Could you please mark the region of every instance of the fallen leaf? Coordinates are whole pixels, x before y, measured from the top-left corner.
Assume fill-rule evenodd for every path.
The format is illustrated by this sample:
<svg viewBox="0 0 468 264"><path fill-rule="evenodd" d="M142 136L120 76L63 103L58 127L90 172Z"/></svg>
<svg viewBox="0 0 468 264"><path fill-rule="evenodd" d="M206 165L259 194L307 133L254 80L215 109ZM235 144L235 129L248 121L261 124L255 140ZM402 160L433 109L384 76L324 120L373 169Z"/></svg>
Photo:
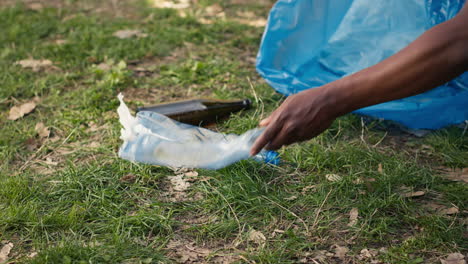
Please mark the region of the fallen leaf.
<svg viewBox="0 0 468 264"><path fill-rule="evenodd" d="M214 4L209 6L205 8L205 11L206 15L211 16L217 16L222 13L224 13L223 10L223 8L217 3Z"/></svg>
<svg viewBox="0 0 468 264"><path fill-rule="evenodd" d="M98 148L100 145L100 143L96 141L95 141L91 142L91 143L87 145L87 147L92 148Z"/></svg>
<svg viewBox="0 0 468 264"><path fill-rule="evenodd" d="M113 36L114 36L121 39L126 39L134 37L147 37L148 35L149 34L143 33L139 30L120 30L115 32L114 31Z"/></svg>
<svg viewBox="0 0 468 264"><path fill-rule="evenodd" d="M30 101L28 102L23 104L19 106L15 106L11 108L9 114L8 119L13 121L18 119L22 117L27 114L31 113L36 107L36 103L34 101Z"/></svg>
<svg viewBox="0 0 468 264"><path fill-rule="evenodd" d="M354 180L353 183L356 184L361 184L365 181L361 178L358 178Z"/></svg>
<svg viewBox="0 0 468 264"><path fill-rule="evenodd" d="M0 250L0 263L2 263L6 261L7 260L11 250L13 247L14 246L13 243L9 242L8 241Z"/></svg>
<svg viewBox="0 0 468 264"><path fill-rule="evenodd" d="M173 186L173 189L176 191L183 192L187 190L190 186L190 183L188 182L184 179L182 173L181 175L171 176L168 177L170 181Z"/></svg>
<svg viewBox="0 0 468 264"><path fill-rule="evenodd" d="M341 247L343 246L335 245L335 256L342 260L344 260L346 256L346 255L349 251L349 248L345 246Z"/></svg>
<svg viewBox="0 0 468 264"><path fill-rule="evenodd" d="M30 68L34 71L38 71L45 68L53 66L53 65L52 61L48 60L42 60L28 59L24 59L26 60L21 60L16 62L16 64L20 65L24 68Z"/></svg>
<svg viewBox="0 0 468 264"><path fill-rule="evenodd" d="M456 207L451 207L449 208L448 208L441 210L441 213L447 215L451 215L459 213L459 209Z"/></svg>
<svg viewBox="0 0 468 264"><path fill-rule="evenodd" d="M237 22L239 22L238 23L255 27L265 27L267 22L267 20L263 18L253 19L237 18L233 20Z"/></svg>
<svg viewBox="0 0 468 264"><path fill-rule="evenodd" d="M301 193L304 194L311 190L312 190L316 189L316 185L308 185L310 186L306 186L302 189Z"/></svg>
<svg viewBox="0 0 468 264"><path fill-rule="evenodd" d="M202 17L202 18L197 19L197 20L200 24L207 25L214 24L215 22L214 20L205 18Z"/></svg>
<svg viewBox="0 0 468 264"><path fill-rule="evenodd" d="M209 248L199 247L193 242L185 240L174 240L176 239L170 241L166 246L168 250L168 256L175 257L178 263L205 263L205 258L213 252Z"/></svg>
<svg viewBox="0 0 468 264"><path fill-rule="evenodd" d="M447 168L442 168L443 173L442 176L446 179L453 181L468 183L468 168L457 168L453 169Z"/></svg>
<svg viewBox="0 0 468 264"><path fill-rule="evenodd" d="M382 164L380 162L378 165L378 172L382 174L383 172Z"/></svg>
<svg viewBox="0 0 468 264"><path fill-rule="evenodd" d="M197 177L199 175L197 171L189 171L187 172L186 172L183 174L187 177Z"/></svg>
<svg viewBox="0 0 468 264"><path fill-rule="evenodd" d="M101 63L96 66L96 67L101 70L103 71L107 71L111 70L112 66L104 62Z"/></svg>
<svg viewBox="0 0 468 264"><path fill-rule="evenodd" d="M349 221L348 226L351 226L349 227L356 225L358 219L359 211L358 213L358 208L352 208L350 212L349 213L349 217L350 223Z"/></svg>
<svg viewBox="0 0 468 264"><path fill-rule="evenodd" d="M252 18L256 17L255 13L251 11L237 11L236 14L237 16L245 18Z"/></svg>
<svg viewBox="0 0 468 264"><path fill-rule="evenodd" d="M68 41L63 39L58 39L54 40L54 43L58 45L62 45L68 43Z"/></svg>
<svg viewBox="0 0 468 264"><path fill-rule="evenodd" d="M412 191L409 187L403 186L400 188L400 192L399 192L402 197L407 198L419 197L425 195L425 192L423 191Z"/></svg>
<svg viewBox="0 0 468 264"><path fill-rule="evenodd" d="M40 3L31 3L26 6L29 8L29 9L38 11L43 9L45 7Z"/></svg>
<svg viewBox="0 0 468 264"><path fill-rule="evenodd" d="M28 258L33 258L37 256L39 254L36 252L31 252L28 256Z"/></svg>
<svg viewBox="0 0 468 264"><path fill-rule="evenodd" d="M45 164L49 165L54 166L58 165L58 162L54 161L49 157L48 156L44 162Z"/></svg>
<svg viewBox="0 0 468 264"><path fill-rule="evenodd" d="M296 198L298 197L294 195L286 198L284 198L284 200L291 201L298 199Z"/></svg>
<svg viewBox="0 0 468 264"><path fill-rule="evenodd" d="M137 177L135 175L131 174L126 174L128 175L123 176L118 180L121 182L129 183L133 183L135 182Z"/></svg>
<svg viewBox="0 0 468 264"><path fill-rule="evenodd" d="M260 245L263 245L265 243L266 239L266 238L262 232L252 229L249 234L248 240L256 243Z"/></svg>
<svg viewBox="0 0 468 264"><path fill-rule="evenodd" d="M415 192L411 192L405 193L404 192L403 197L407 198L414 197L419 197L425 195L425 192L423 191L417 191Z"/></svg>
<svg viewBox="0 0 468 264"><path fill-rule="evenodd" d="M360 251L360 255L358 257L360 260L373 258L379 254L379 251L375 249L369 249L365 248Z"/></svg>
<svg viewBox="0 0 468 264"><path fill-rule="evenodd" d="M465 258L463 254L459 253L450 253L445 260L443 259L441 259L441 264L466 264Z"/></svg>
<svg viewBox="0 0 468 264"><path fill-rule="evenodd" d="M43 122L36 123L35 130L38 134L41 139L44 138L48 138L50 134L50 132L49 128L45 126Z"/></svg>
<svg viewBox="0 0 468 264"><path fill-rule="evenodd" d="M189 8L190 6L190 0L180 0L176 1L164 0L153 0L152 2L154 7L159 8L163 8L182 9Z"/></svg>
<svg viewBox="0 0 468 264"><path fill-rule="evenodd" d="M325 176L327 180L328 180L332 182L337 182L342 180L342 177L336 174L326 174Z"/></svg>

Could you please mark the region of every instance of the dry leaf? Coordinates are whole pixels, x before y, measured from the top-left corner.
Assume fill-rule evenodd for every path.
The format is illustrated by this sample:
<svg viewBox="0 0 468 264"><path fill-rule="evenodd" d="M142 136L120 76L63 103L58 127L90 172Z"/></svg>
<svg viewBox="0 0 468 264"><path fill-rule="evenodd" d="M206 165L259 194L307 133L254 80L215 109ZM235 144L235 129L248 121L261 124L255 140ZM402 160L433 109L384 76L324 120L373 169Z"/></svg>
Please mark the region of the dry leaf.
<svg viewBox="0 0 468 264"><path fill-rule="evenodd" d="M35 130L38 134L41 139L49 137L50 133L50 132L49 128L45 126L43 122L36 123Z"/></svg>
<svg viewBox="0 0 468 264"><path fill-rule="evenodd" d="M453 181L468 183L468 168L458 168L452 169L446 168L442 168L443 172L444 172L442 176L446 179Z"/></svg>
<svg viewBox="0 0 468 264"><path fill-rule="evenodd" d="M336 245L335 250L335 256L342 260L344 260L346 256L346 255L349 251L349 248L345 246L341 247L343 246Z"/></svg>
<svg viewBox="0 0 468 264"><path fill-rule="evenodd" d="M174 176L170 176L168 177L170 181L173 186L173 189L176 191L183 192L187 190L190 186L190 183L186 181L183 177L183 175L178 175Z"/></svg>
<svg viewBox="0 0 468 264"><path fill-rule="evenodd" d="M214 24L215 22L214 20L208 19L202 17L202 18L197 19L197 20L200 24L207 25Z"/></svg>
<svg viewBox="0 0 468 264"><path fill-rule="evenodd" d="M38 11L43 9L45 7L40 3L29 3L27 6L29 9Z"/></svg>
<svg viewBox="0 0 468 264"><path fill-rule="evenodd" d="M179 240L173 239L165 246L168 250L168 257L175 258L177 263L206 263L205 258L211 254L212 254L212 250L208 248L200 247L193 242L185 240Z"/></svg>
<svg viewBox="0 0 468 264"><path fill-rule="evenodd" d="M237 11L236 14L237 16L245 18L252 18L256 17L255 13L251 11Z"/></svg>
<svg viewBox="0 0 468 264"><path fill-rule="evenodd" d="M114 31L113 36L114 36L121 39L125 39L135 37L146 37L149 35L145 33L143 33L139 30L120 30L115 32Z"/></svg>
<svg viewBox="0 0 468 264"><path fill-rule="evenodd" d="M121 182L129 183L133 183L135 182L137 177L135 175L131 174L126 174L128 175L123 176L118 180Z"/></svg>
<svg viewBox="0 0 468 264"><path fill-rule="evenodd" d="M409 187L403 186L400 189L400 195L405 198L409 198L418 197L425 195L425 192L423 191L412 191Z"/></svg>
<svg viewBox="0 0 468 264"><path fill-rule="evenodd" d="M448 208L441 210L441 213L447 215L451 215L459 213L459 209L456 207L450 207L452 208Z"/></svg>
<svg viewBox="0 0 468 264"><path fill-rule="evenodd" d="M419 197L425 195L425 192L423 191L418 191L414 192L408 192L403 194L403 197L408 198L415 197Z"/></svg>
<svg viewBox="0 0 468 264"><path fill-rule="evenodd" d="M305 187L304 187L301 192L303 194L307 193L309 190L313 190L316 189L316 185L310 185Z"/></svg>
<svg viewBox="0 0 468 264"><path fill-rule="evenodd" d="M28 256L28 258L33 258L37 256L39 254L36 252L31 252Z"/></svg>
<svg viewBox="0 0 468 264"><path fill-rule="evenodd" d="M14 246L13 243L9 242L8 241L0 250L0 263L2 263L6 261L7 260L11 250L13 247Z"/></svg>
<svg viewBox="0 0 468 264"><path fill-rule="evenodd" d="M291 201L298 199L296 198L298 197L294 195L286 198L284 198L284 200Z"/></svg>
<svg viewBox="0 0 468 264"><path fill-rule="evenodd" d="M196 171L187 171L189 172L185 172L184 175L187 177L196 177L198 176L198 172Z"/></svg>
<svg viewBox="0 0 468 264"><path fill-rule="evenodd" d="M54 161L49 157L48 156L44 162L45 164L49 165L54 166L58 165L58 162Z"/></svg>
<svg viewBox="0 0 468 264"><path fill-rule="evenodd" d="M378 255L379 251L374 249L370 249L363 248L365 249L362 249L359 256L358 257L360 260L372 258Z"/></svg>
<svg viewBox="0 0 468 264"><path fill-rule="evenodd" d="M163 8L182 9L189 8L190 6L190 0L173 0L175 1L167 0L153 0L152 2L154 7L159 8Z"/></svg>
<svg viewBox="0 0 468 264"><path fill-rule="evenodd" d="M209 6L205 8L205 11L206 15L211 16L219 16L219 14L224 13L223 10L223 9L219 4L215 3L215 4Z"/></svg>
<svg viewBox="0 0 468 264"><path fill-rule="evenodd" d="M54 39L54 43L58 45L62 45L67 43L69 41L61 39L56 39L55 41Z"/></svg>
<svg viewBox="0 0 468 264"><path fill-rule="evenodd" d="M249 234L248 240L251 241L252 241L260 245L264 244L266 240L266 238L262 232L252 229Z"/></svg>
<svg viewBox="0 0 468 264"><path fill-rule="evenodd" d="M329 174L325 175L326 179L332 182L337 182L342 180L342 177L336 174Z"/></svg>
<svg viewBox="0 0 468 264"><path fill-rule="evenodd" d="M22 117L27 114L31 113L36 107L36 103L34 101L30 101L26 103L19 106L15 106L11 108L9 114L8 119L13 121L18 119Z"/></svg>
<svg viewBox="0 0 468 264"><path fill-rule="evenodd" d="M382 164L380 162L378 165L378 172L382 174L383 172Z"/></svg>
<svg viewBox="0 0 468 264"><path fill-rule="evenodd" d="M103 71L107 71L111 70L112 66L104 62L101 63L96 66L96 67L101 70Z"/></svg>
<svg viewBox="0 0 468 264"><path fill-rule="evenodd" d="M20 65L24 68L30 68L34 71L38 71L44 68L50 67L53 65L52 61L48 60L40 60L30 59L27 59L16 62L16 64Z"/></svg>
<svg viewBox="0 0 468 264"><path fill-rule="evenodd" d="M254 19L250 19L238 18L233 20L237 22L239 22L238 23L255 27L265 27L267 22L267 20L263 18Z"/></svg>
<svg viewBox="0 0 468 264"><path fill-rule="evenodd" d="M466 264L466 262L463 255L459 253L450 253L445 260L441 259L441 264Z"/></svg>
<svg viewBox="0 0 468 264"><path fill-rule="evenodd" d="M92 148L98 148L100 145L100 143L96 141L95 141L91 142L91 143L87 145L87 147Z"/></svg>
<svg viewBox="0 0 468 264"><path fill-rule="evenodd" d="M358 208L352 208L350 212L349 213L349 217L350 223L349 221L348 226L351 226L349 227L356 225L359 213L358 210Z"/></svg>

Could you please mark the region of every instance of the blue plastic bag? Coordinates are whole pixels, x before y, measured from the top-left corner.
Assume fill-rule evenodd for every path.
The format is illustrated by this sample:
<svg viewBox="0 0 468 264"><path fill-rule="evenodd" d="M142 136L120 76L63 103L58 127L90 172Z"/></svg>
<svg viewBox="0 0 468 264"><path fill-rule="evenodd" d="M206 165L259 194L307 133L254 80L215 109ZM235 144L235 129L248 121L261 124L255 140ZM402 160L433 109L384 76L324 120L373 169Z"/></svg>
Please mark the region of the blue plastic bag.
<svg viewBox="0 0 468 264"><path fill-rule="evenodd" d="M294 0L279 0L271 10L257 58L257 70L267 82L279 92L288 95L323 85L373 65L398 52L428 29L455 16L463 6L465 0ZM357 113L399 122L412 129L436 129L452 124L458 124L468 119L468 71L462 75L443 85L423 94L359 109Z"/></svg>

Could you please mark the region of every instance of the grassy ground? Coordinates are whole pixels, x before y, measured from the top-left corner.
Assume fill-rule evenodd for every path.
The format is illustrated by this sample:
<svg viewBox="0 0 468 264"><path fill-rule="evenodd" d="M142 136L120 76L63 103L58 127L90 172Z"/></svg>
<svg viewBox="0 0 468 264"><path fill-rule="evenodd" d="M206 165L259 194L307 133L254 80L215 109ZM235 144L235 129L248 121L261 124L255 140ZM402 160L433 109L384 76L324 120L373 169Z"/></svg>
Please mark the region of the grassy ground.
<svg viewBox="0 0 468 264"><path fill-rule="evenodd" d="M0 4L0 208L0 249L13 245L6 262L23 263L373 263L433 263L453 252L467 253L467 211L468 189L466 183L447 180L462 175L461 169L468 167L468 138L463 128L450 128L419 138L377 130L380 123L363 123L360 117L352 115L342 117L324 134L309 142L281 150L282 166L274 167L250 161L243 161L218 171L175 172L166 168L131 163L120 159L116 155L120 143L116 95L123 91L132 109L140 105L191 97L234 98L250 98L257 104L255 108L218 124L218 129L225 132L240 133L256 126L257 122L283 100L255 74L254 59L262 32L262 20L271 5L269 1L221 1L201 0L186 9L161 9L140 1L78 1L72 0L16 3L8 0ZM8 119L10 108L33 100L37 107L30 113L14 121ZM15 63L24 59L49 60L54 65L35 65L28 69ZM140 36L124 39L113 36L114 32L124 29L140 30ZM172 184L178 179L187 182L188 189L178 188ZM41 121L45 128L34 129Z"/></svg>

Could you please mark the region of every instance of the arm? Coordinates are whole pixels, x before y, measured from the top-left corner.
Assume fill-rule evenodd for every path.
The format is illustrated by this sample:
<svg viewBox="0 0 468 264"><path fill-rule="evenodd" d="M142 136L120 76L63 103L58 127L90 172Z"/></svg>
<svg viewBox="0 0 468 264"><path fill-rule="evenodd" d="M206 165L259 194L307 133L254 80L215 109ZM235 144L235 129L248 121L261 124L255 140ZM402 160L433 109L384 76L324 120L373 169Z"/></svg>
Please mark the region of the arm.
<svg viewBox="0 0 468 264"><path fill-rule="evenodd" d="M360 108L421 93L436 87L452 79L468 70L468 3L455 18L431 28L404 49L378 64L346 77L318 88L307 90L287 98L284 103L267 118L260 122L260 126L266 126L264 133L258 138L251 150L252 155L258 153L262 148L273 149L296 142L310 139L316 136L329 127L335 118Z"/></svg>

